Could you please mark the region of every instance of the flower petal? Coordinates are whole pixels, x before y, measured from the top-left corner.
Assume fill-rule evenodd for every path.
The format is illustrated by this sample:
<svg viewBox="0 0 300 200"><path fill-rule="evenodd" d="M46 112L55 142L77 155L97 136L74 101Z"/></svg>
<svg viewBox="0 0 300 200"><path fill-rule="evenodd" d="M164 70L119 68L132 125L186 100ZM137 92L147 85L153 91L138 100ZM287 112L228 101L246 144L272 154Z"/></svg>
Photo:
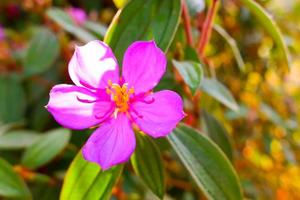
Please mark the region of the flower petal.
<svg viewBox="0 0 300 200"><path fill-rule="evenodd" d="M53 87L50 92L50 98L47 106L46 107L48 111L52 114L56 121L66 128L75 129L84 129L98 124L106 118L112 113L114 108L112 103L108 98L104 98L105 93L101 94L96 94L91 92L85 88L72 85L61 84ZM101 99L98 98L101 97Z"/></svg>
<svg viewBox="0 0 300 200"><path fill-rule="evenodd" d="M136 94L138 94L149 91L155 87L165 72L167 62L165 54L156 46L155 41L138 41L129 46L125 53L123 61L123 67L122 74L124 81L128 83L129 87L133 86Z"/></svg>
<svg viewBox="0 0 300 200"><path fill-rule="evenodd" d="M104 43L100 41L96 40L90 42L83 46L76 46L75 51L69 63L69 74L73 82L78 86L83 86L94 89L104 89L107 85L107 81L110 80L114 83L118 83L119 79L119 73L118 64L116 59L111 49Z"/></svg>
<svg viewBox="0 0 300 200"><path fill-rule="evenodd" d="M180 96L175 92L167 90L154 93L147 96L143 100L139 100L133 103L131 109L131 116L133 116L134 120L142 131L146 133L155 138L165 136L171 132L175 128L177 124L185 115L183 111L183 102Z"/></svg>
<svg viewBox="0 0 300 200"><path fill-rule="evenodd" d="M135 149L135 137L128 118L125 113L119 113L117 118L111 118L111 120L106 122L100 127L96 130L88 140L83 148L82 152L84 157L87 161L96 162L105 170L113 166L123 162L126 162Z"/></svg>

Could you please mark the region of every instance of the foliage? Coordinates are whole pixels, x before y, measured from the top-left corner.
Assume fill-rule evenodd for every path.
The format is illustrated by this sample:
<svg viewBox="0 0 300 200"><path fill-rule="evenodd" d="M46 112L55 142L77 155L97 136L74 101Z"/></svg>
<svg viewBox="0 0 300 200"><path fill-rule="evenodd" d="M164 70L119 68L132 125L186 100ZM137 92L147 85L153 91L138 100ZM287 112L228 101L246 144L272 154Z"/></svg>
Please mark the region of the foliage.
<svg viewBox="0 0 300 200"><path fill-rule="evenodd" d="M247 0L236 1L160 0L88 0L39 0L12 1L4 0L0 4L0 199L60 199L64 200L103 199L231 199L300 199L300 169L299 165L300 139L299 116L300 102L300 61L298 56L300 43L298 26L300 21L300 3L296 1L288 2L280 0L261 1ZM84 160L80 150L92 131L74 131L59 127L44 107L47 103L49 91L55 84L70 83L67 66L76 45L82 45L93 39L101 39L112 48L120 64L125 50L135 40L155 40L157 44L168 56L168 69L157 88L177 90L184 100L186 117L166 138L154 139L136 131L137 147L129 162L125 163L104 171L97 165ZM87 15L84 22L79 21L68 12L71 7L81 8Z"/></svg>

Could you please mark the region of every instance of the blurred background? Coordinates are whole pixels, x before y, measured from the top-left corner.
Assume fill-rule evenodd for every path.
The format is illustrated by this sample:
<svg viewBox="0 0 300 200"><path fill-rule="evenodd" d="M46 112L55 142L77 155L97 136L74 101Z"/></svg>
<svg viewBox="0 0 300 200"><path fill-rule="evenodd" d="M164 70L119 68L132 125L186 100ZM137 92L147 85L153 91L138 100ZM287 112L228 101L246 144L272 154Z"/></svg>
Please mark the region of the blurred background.
<svg viewBox="0 0 300 200"><path fill-rule="evenodd" d="M218 103L205 93L201 94L199 106L214 115L230 136L233 148L233 163L241 182L245 197L249 199L300 199L300 129L299 124L300 112L300 1L292 0L262 0L256 1L269 12L281 31L291 56L289 69L283 59L280 49L276 47L276 42L246 8L237 0L222 0L216 18L211 40L206 49L206 57L210 66L206 72L212 77L216 77L229 89L239 105L238 111L232 111ZM125 1L100 0L1 0L0 5L0 157L12 166L15 172L23 178L34 199L58 199L64 175L69 165L92 131L71 131L60 128L44 107L47 104L51 87L59 83L71 83L67 71L67 65L73 53L75 44L80 45L92 39L103 39L108 27L117 11ZM177 158L169 150L169 145L163 140L157 141L163 153L166 171L167 199L205 199ZM122 178L113 189L113 199L152 199L153 197L128 165L123 173ZM158 88L176 88L185 98L187 117L185 122L195 127L201 128L202 115L195 115L189 105L189 96L183 94L177 86L182 83L178 79L170 61L169 71ZM208 2L188 0L194 37L198 37L197 28L202 26ZM186 45L183 23L180 23L172 44L168 51L169 58L180 57ZM0 190L0 198L6 194ZM40 155L41 150L46 150Z"/></svg>

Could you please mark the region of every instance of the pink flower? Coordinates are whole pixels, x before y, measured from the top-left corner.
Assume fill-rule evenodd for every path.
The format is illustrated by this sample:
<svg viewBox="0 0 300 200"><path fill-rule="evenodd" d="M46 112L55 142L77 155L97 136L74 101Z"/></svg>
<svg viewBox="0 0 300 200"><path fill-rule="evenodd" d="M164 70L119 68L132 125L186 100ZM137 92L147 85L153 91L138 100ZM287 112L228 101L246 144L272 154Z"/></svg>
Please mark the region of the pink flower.
<svg viewBox="0 0 300 200"><path fill-rule="evenodd" d="M122 78L119 78L119 70L117 61L111 49L104 43L100 41L92 41L81 47L76 47L74 54L69 63L69 74L75 85L71 85L63 84L54 86L50 93L50 99L46 107L60 125L73 129L83 129L100 125L87 141L82 150L84 158L89 161L98 163L104 170L123 162L127 161L134 150L136 144L134 132L131 126L136 125L141 130L147 134L155 138L166 136L174 129L177 124L184 116L182 99L178 94L172 91L166 90L153 93L151 91L158 83L165 72L167 62L165 54L157 47L154 41L139 41L135 42L127 49L123 59Z"/></svg>
<svg viewBox="0 0 300 200"><path fill-rule="evenodd" d="M71 7L67 9L67 13L70 15L74 22L78 24L79 25L81 25L85 23L87 19L87 15L85 11L83 9Z"/></svg>
<svg viewBox="0 0 300 200"><path fill-rule="evenodd" d="M6 35L5 34L4 28L0 25L0 41L3 40L5 40Z"/></svg>

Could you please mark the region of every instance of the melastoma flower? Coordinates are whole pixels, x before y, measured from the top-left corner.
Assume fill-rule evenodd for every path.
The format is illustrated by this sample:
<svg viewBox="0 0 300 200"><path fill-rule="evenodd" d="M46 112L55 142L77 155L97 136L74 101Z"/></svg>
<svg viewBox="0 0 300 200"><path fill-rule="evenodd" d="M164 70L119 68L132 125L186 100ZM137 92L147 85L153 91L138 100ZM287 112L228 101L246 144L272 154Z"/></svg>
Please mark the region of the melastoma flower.
<svg viewBox="0 0 300 200"><path fill-rule="evenodd" d="M67 9L67 13L70 15L74 22L78 24L79 25L80 25L84 24L87 20L87 16L86 12L83 9L79 8L71 7Z"/></svg>
<svg viewBox="0 0 300 200"><path fill-rule="evenodd" d="M50 99L46 107L59 124L70 129L82 129L99 126L87 141L82 150L83 155L86 160L98 163L105 170L117 164L127 161L134 150L136 144L133 126L137 127L145 133L155 138L165 136L170 133L175 126L184 116L182 99L178 94L172 91L166 90L153 93L151 90L156 86L165 72L167 62L165 54L157 47L154 41L139 41L135 42L127 49L123 59L122 76L120 79L118 63L111 49L104 43L100 41L92 41L81 47L77 46L68 66L69 74L75 85L71 85L63 84L54 86L50 93Z"/></svg>

